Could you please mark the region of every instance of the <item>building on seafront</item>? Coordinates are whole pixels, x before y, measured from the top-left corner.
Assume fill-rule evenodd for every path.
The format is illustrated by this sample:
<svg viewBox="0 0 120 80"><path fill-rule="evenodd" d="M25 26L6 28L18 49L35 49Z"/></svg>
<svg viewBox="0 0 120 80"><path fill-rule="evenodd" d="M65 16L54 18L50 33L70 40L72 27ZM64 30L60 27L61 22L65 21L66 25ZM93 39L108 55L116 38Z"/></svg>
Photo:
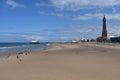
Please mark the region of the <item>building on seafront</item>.
<svg viewBox="0 0 120 80"><path fill-rule="evenodd" d="M116 37L114 37L110 38L110 42L115 42L113 43L119 42L120 44L120 36Z"/></svg>
<svg viewBox="0 0 120 80"><path fill-rule="evenodd" d="M107 30L106 21L106 17L104 15L103 20L102 33L102 35L95 40L98 42L120 42L120 36L119 36L115 37L117 36L112 36L108 35Z"/></svg>

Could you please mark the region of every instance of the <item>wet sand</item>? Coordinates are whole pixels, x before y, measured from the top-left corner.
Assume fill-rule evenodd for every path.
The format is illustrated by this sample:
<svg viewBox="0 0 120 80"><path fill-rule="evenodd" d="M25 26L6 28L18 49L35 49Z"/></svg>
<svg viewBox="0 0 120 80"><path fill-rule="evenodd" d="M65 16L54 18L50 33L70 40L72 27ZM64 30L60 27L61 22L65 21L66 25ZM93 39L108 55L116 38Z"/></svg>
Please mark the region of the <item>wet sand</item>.
<svg viewBox="0 0 120 80"><path fill-rule="evenodd" d="M32 52L31 54L27 55L21 55L21 57L22 61L20 62L16 57L16 55L10 57L6 59L2 58L0 62L0 80L120 80L120 48L119 44L114 45L102 44L84 43L81 43L77 44L53 44L48 50L38 51Z"/></svg>

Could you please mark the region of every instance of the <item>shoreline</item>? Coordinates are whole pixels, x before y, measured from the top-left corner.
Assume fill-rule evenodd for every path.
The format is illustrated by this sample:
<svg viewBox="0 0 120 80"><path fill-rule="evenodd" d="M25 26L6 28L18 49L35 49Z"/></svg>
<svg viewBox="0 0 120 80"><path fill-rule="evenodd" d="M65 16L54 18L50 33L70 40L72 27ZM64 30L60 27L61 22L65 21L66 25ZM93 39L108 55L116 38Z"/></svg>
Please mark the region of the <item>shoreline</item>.
<svg viewBox="0 0 120 80"><path fill-rule="evenodd" d="M44 54L44 52L55 51L65 50L76 49L77 48L78 50L78 48L82 49L86 47L92 47L90 48L95 47L99 48L110 49L119 50L120 48L120 44L108 43L96 43L92 42L94 43L88 42L82 42L84 43L81 42L79 43L58 43L50 44L50 46L49 47L45 49L39 50L33 51L35 50L28 52L30 53L34 53L32 54L36 53L41 52L39 53L43 52ZM13 56L17 56L19 54L17 53L21 53L19 51L17 52L0 52L0 60L2 58L6 59ZM22 56L26 55L26 52L23 52L26 50L20 51L23 53L20 55L24 55Z"/></svg>
<svg viewBox="0 0 120 80"><path fill-rule="evenodd" d="M97 43L83 42L85 43L79 42L81 43L58 43L50 44L50 46L48 48L40 50L32 51L28 52L33 54L36 53L40 53L44 52L42 53L48 52L49 53L51 51L61 51L62 49L62 51L66 50L77 49L81 48L79 49L83 49L87 47L95 48L93 47L108 49L119 50L120 48L120 44L108 43ZM13 57L14 56L16 58L15 56L17 56L19 52L20 54L21 52L18 51L18 52L0 52L0 60L1 58L4 59L8 59L9 57ZM26 52L22 51L22 53L21 56L27 55ZM112 45L113 44L115 45Z"/></svg>

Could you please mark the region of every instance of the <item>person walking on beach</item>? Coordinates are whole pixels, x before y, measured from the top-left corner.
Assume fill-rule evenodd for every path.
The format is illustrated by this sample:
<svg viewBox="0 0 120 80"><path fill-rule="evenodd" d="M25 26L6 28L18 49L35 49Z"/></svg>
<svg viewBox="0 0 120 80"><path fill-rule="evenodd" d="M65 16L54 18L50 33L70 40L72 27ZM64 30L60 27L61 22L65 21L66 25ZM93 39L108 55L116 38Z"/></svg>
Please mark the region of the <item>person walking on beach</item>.
<svg viewBox="0 0 120 80"><path fill-rule="evenodd" d="M18 58L21 63L21 59L20 56L17 55L17 60Z"/></svg>

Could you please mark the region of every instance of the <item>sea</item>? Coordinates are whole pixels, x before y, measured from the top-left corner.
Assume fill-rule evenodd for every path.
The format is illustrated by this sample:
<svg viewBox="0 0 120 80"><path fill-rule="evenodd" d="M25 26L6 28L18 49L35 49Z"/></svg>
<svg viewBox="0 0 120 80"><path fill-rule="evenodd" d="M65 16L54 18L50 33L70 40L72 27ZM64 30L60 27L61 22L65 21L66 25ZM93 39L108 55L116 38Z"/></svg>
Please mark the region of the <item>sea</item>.
<svg viewBox="0 0 120 80"><path fill-rule="evenodd" d="M0 52L21 52L27 50L35 51L47 49L51 46L50 45L49 43L41 43L37 44L23 43L0 43Z"/></svg>

